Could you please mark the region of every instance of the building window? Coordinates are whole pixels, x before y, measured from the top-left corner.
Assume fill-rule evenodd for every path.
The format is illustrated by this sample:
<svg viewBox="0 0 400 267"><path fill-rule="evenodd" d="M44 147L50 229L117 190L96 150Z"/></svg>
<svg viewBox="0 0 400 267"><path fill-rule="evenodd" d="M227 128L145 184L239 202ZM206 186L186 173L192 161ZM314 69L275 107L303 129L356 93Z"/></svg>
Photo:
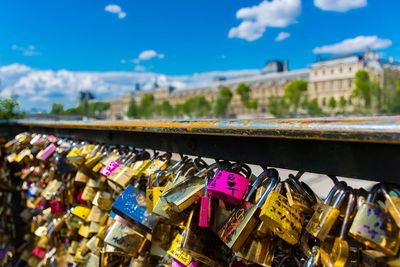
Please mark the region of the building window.
<svg viewBox="0 0 400 267"><path fill-rule="evenodd" d="M325 75L325 70L322 70L322 75Z"/></svg>
<svg viewBox="0 0 400 267"><path fill-rule="evenodd" d="M349 72L352 72L352 67L349 67Z"/></svg>
<svg viewBox="0 0 400 267"><path fill-rule="evenodd" d="M334 69L331 69L331 74L334 74Z"/></svg>
<svg viewBox="0 0 400 267"><path fill-rule="evenodd" d="M343 70L341 66L339 69L339 73L342 73Z"/></svg>
<svg viewBox="0 0 400 267"><path fill-rule="evenodd" d="M340 80L338 81L339 85L339 87L338 85L339 89L342 89L343 87L343 82L344 81Z"/></svg>
<svg viewBox="0 0 400 267"><path fill-rule="evenodd" d="M335 86L335 82L333 81L331 81L331 91L333 91Z"/></svg>
<svg viewBox="0 0 400 267"><path fill-rule="evenodd" d="M315 71L314 74L314 76L318 76L318 71Z"/></svg>
<svg viewBox="0 0 400 267"><path fill-rule="evenodd" d="M352 86L352 79L349 79L348 82L348 86L351 90Z"/></svg>

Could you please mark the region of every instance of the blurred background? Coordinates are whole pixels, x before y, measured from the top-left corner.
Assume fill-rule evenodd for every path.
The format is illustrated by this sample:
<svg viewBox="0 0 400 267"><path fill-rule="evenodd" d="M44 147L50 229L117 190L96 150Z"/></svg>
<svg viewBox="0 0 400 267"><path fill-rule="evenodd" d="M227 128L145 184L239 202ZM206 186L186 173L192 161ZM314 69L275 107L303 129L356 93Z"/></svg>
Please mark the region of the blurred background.
<svg viewBox="0 0 400 267"><path fill-rule="evenodd" d="M95 119L102 120L153 119L244 118L273 118L339 116L390 115L400 113L400 42L398 13L400 2L372 0L322 0L306 1L296 0L234 1L224 0L186 1L180 0L172 2L157 0L148 1L102 0L75 1L61 0L15 0L2 3L0 14L0 119L15 118L65 120Z"/></svg>

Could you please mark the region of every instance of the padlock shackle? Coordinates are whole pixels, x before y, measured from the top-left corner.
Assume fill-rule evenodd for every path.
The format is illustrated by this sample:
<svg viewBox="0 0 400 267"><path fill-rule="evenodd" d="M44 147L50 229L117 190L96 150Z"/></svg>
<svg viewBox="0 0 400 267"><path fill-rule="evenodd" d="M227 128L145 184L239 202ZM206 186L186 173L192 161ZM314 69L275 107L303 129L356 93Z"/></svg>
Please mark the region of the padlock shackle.
<svg viewBox="0 0 400 267"><path fill-rule="evenodd" d="M336 193L332 201L334 202L330 205L334 208L339 208L346 195L346 193L347 187L343 188L340 188Z"/></svg>
<svg viewBox="0 0 400 267"><path fill-rule="evenodd" d="M332 200L338 191L342 190L348 185L344 182L340 182L336 184L335 184L329 192L325 199L324 198L323 204L329 204Z"/></svg>
<svg viewBox="0 0 400 267"><path fill-rule="evenodd" d="M370 203L375 201L376 200L376 196L381 192L381 188L382 184L380 183L378 183L374 185L369 192L369 193L367 197L366 202L370 202Z"/></svg>
<svg viewBox="0 0 400 267"><path fill-rule="evenodd" d="M250 189L247 193L244 199L244 201L249 201L249 200L253 194L256 190L259 184L261 184L264 180L264 179L268 177L268 173L267 170L265 170L259 175L258 175L251 185L250 188Z"/></svg>
<svg viewBox="0 0 400 267"><path fill-rule="evenodd" d="M348 203L346 209L344 220L341 229L340 234L340 238L343 239L345 238L348 231L348 229L350 225L350 220L351 214L354 209L356 203L355 198L355 194L353 188L349 187L346 190L346 195L348 195Z"/></svg>
<svg viewBox="0 0 400 267"><path fill-rule="evenodd" d="M268 185L260 198L256 205L256 207L261 208L263 205L268 196L274 189L280 181L279 177L275 176L271 177L267 178L269 179L264 180L262 184L267 183L268 183Z"/></svg>

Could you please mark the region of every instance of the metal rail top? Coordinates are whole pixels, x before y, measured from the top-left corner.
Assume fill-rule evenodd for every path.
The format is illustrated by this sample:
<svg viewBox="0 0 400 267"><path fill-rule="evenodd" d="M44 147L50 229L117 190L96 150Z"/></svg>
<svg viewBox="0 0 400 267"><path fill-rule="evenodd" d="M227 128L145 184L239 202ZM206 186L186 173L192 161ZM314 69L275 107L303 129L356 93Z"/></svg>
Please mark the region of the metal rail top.
<svg viewBox="0 0 400 267"><path fill-rule="evenodd" d="M113 144L120 144L218 159L224 159L274 167L363 179L396 183L400 184L400 180L398 176L398 167L400 160L400 116L394 117L372 117L335 119L329 118L297 119L215 120L165 121L63 121L14 121L0 123L0 133L11 135L24 131L29 131L63 136L81 140Z"/></svg>
<svg viewBox="0 0 400 267"><path fill-rule="evenodd" d="M320 140L362 142L383 143L400 144L400 116L392 116L390 117L371 117L349 118L323 118L301 119L266 119L244 120L194 120L162 121L146 120L122 121L20 121L9 122L12 125L33 129L40 128L65 129L107 131L146 132L151 133L208 135L229 136L254 137Z"/></svg>

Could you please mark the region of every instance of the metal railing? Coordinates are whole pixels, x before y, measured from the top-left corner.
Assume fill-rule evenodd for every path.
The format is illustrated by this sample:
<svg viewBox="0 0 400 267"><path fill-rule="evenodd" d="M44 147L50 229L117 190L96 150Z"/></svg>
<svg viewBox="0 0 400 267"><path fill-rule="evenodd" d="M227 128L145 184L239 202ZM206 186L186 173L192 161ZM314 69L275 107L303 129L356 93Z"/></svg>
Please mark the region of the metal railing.
<svg viewBox="0 0 400 267"><path fill-rule="evenodd" d="M15 121L0 123L0 131L5 134L13 135L19 132L27 131L51 134L83 140L128 145L205 157L223 159L282 168L371 180L395 183L400 183L397 173L400 157L400 117L374 117L335 119L330 118L312 119L290 119L278 120L274 119L244 120L201 120L179 121Z"/></svg>

